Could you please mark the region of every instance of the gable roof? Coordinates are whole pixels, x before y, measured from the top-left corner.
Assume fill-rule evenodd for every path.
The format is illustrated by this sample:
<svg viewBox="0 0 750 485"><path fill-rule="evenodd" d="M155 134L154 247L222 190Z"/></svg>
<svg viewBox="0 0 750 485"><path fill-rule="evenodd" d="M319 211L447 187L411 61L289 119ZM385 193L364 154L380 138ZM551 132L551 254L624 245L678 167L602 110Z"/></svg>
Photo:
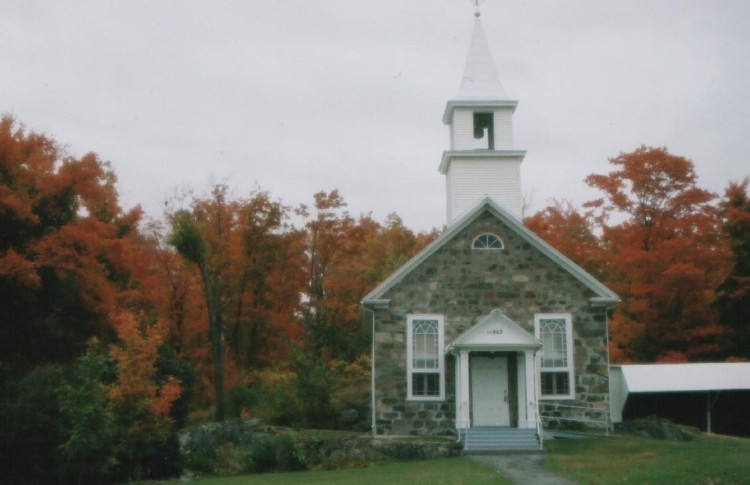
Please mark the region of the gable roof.
<svg viewBox="0 0 750 485"><path fill-rule="evenodd" d="M542 342L512 321L506 314L499 309L495 309L477 322L459 336L446 348L446 353L455 348L468 348L477 350L516 349L538 349L542 347Z"/></svg>
<svg viewBox="0 0 750 485"><path fill-rule="evenodd" d="M364 297L361 303L365 306L374 307L387 305L388 301L383 299L386 292L392 288L418 266L441 248L455 236L485 212L489 212L534 248L539 251L565 270L585 286L594 292L596 296L591 298L591 303L606 305L611 305L619 302L619 297L575 263L563 255L524 226L522 222L487 196L456 220L452 225L437 238Z"/></svg>

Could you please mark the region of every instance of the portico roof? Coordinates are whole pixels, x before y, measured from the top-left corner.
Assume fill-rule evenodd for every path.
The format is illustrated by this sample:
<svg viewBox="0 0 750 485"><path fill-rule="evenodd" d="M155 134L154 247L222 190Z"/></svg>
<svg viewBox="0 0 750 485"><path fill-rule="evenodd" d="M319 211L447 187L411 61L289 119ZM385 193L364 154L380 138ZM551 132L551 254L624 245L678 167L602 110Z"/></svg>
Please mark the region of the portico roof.
<svg viewBox="0 0 750 485"><path fill-rule="evenodd" d="M456 349L485 350L491 351L496 350L535 350L542 347L542 342L519 326L500 310L495 309L477 323L463 333L447 346L446 352Z"/></svg>

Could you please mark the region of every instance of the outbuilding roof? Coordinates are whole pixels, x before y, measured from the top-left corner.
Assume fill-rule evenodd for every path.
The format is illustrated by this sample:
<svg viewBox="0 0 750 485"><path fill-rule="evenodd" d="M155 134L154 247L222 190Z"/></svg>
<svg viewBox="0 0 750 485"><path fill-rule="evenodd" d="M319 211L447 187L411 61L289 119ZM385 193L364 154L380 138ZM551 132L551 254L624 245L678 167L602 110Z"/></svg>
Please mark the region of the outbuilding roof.
<svg viewBox="0 0 750 485"><path fill-rule="evenodd" d="M750 363L683 363L676 364L627 365L615 366L620 368L626 389L629 393L682 392L716 391L725 390L750 390Z"/></svg>
<svg viewBox="0 0 750 485"><path fill-rule="evenodd" d="M613 422L622 422L624 409L629 395L634 394L683 393L711 393L723 391L741 391L750 390L750 363L683 363L673 364L610 365L610 413ZM710 417L705 428L710 430ZM711 406L709 402L707 412L710 416Z"/></svg>

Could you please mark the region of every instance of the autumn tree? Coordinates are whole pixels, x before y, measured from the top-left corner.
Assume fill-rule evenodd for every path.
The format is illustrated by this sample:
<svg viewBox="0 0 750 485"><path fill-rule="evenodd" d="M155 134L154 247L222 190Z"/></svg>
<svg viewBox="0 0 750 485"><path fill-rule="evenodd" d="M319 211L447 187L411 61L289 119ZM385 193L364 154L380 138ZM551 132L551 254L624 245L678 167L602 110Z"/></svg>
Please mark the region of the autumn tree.
<svg viewBox="0 0 750 485"><path fill-rule="evenodd" d="M642 146L633 152L621 154L609 161L616 169L606 175L591 175L585 180L587 184L602 191L603 197L584 206L595 211L612 266L607 279L607 284L623 298L614 315L611 324L611 354L614 361L643 361L699 359L714 358L719 351L718 338L724 331L712 306L715 298L715 289L724 278L729 255L722 241L719 215L712 203L716 196L698 187L693 164L689 159L669 154L666 149Z"/></svg>
<svg viewBox="0 0 750 485"><path fill-rule="evenodd" d="M221 247L223 243L221 236L225 229L222 224L222 213L224 193L218 187L214 192L216 215L216 221L202 221L187 211L179 211L172 216L172 232L169 237L169 243L189 262L197 266L203 286L203 295L208 317L209 338L212 352L214 397L215 401L215 416L218 421L224 420L224 363L225 341L225 318L221 308L222 288L222 272L228 265ZM205 239L214 236L209 241Z"/></svg>
<svg viewBox="0 0 750 485"><path fill-rule="evenodd" d="M119 305L133 303L137 300L132 253L139 244L137 229L140 213L138 208L125 212L118 205L114 173L92 152L80 158L65 155L54 141L40 134L28 133L11 118L5 116L0 123L0 343L0 381L19 375L35 365L47 362L70 362L82 352L88 339L95 334L107 340L114 337L110 316Z"/></svg>
<svg viewBox="0 0 750 485"><path fill-rule="evenodd" d="M720 204L720 211L723 221L723 229L734 257L734 261L730 273L718 289L719 296L716 306L720 315L720 322L729 328L724 342L726 357L746 359L750 359L750 195L749 191L750 179L745 178L742 182L730 183Z"/></svg>
<svg viewBox="0 0 750 485"><path fill-rule="evenodd" d="M185 260L196 267L200 278L208 325L208 338L211 344L212 380L217 420L224 419L224 392L227 385L225 371L228 365L251 367L281 351L286 341L300 334L294 313L299 307L300 286L304 280L304 255L299 235L287 227L288 209L264 192L255 190L248 199L231 198L227 185L216 185L209 198L194 198L189 209L176 211L170 215L172 231L167 240ZM233 352L227 360L228 351Z"/></svg>
<svg viewBox="0 0 750 485"><path fill-rule="evenodd" d="M110 345L109 356L114 366L115 379L108 387L108 406L113 418L114 438L119 466L123 468L129 480L151 476L150 464L170 437L172 426L171 408L182 392L181 381L173 375L160 375L158 366L159 348L163 342L165 333L162 323L139 321L133 314L121 313L115 316L115 326L119 343Z"/></svg>
<svg viewBox="0 0 750 485"><path fill-rule="evenodd" d="M120 342L117 315L128 311L154 320L158 303L159 276L154 271L151 243L139 233L140 209L124 210L119 206L115 176L108 164L91 152L79 158L70 155L49 137L28 131L9 117L3 117L0 123L0 363L0 414L16 413L17 419L0 421L0 435L7 438L2 464L21 470L37 470L23 479L32 482L45 482L63 471L59 462L84 462L87 446L102 448L97 433L86 420L94 416L96 406L79 408L80 399L98 400L99 390L110 383L86 381L84 374L92 378L96 366L91 359L88 371L76 375L78 364L74 364L87 348L87 342L94 336L104 345ZM25 384L59 372L65 381L69 366L74 366L72 381L59 383L45 393L24 392ZM51 457L44 466L26 466L28 462L45 456ZM25 443L36 443L36 452L23 454ZM28 420L47 424L37 429L26 426ZM77 428L70 421L74 415L81 419ZM56 410L42 419L43 410L51 408ZM59 443L65 433L72 433L64 443Z"/></svg>
<svg viewBox="0 0 750 485"><path fill-rule="evenodd" d="M551 205L524 220L524 224L533 232L595 277L601 280L605 279L607 260L601 242L593 230L594 224L591 212L583 212L576 208L571 201L563 200L553 200Z"/></svg>
<svg viewBox="0 0 750 485"><path fill-rule="evenodd" d="M269 364L273 360L284 355L287 342L301 339L300 326L295 315L301 310L300 295L304 288L305 262L303 233L288 224L288 208L270 197L267 192L255 191L250 198L243 200L238 209L238 236L231 278L233 290L230 295L229 342L240 364L247 369Z"/></svg>
<svg viewBox="0 0 750 485"><path fill-rule="evenodd" d="M364 295L428 243L437 236L437 231L416 234L404 226L397 214L390 214L383 225L365 214L356 219L346 211L346 202L336 190L328 192L315 193L312 214L306 212L307 250L309 261L307 300L305 308L305 325L308 343L322 352L351 361L360 353L365 350L359 310L359 304Z"/></svg>

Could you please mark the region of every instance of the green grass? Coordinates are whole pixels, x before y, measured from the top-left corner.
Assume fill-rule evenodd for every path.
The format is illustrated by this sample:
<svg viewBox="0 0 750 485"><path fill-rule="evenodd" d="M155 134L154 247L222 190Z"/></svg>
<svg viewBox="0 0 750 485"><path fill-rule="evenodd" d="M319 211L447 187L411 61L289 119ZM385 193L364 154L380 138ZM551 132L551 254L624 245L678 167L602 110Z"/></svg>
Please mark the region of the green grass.
<svg viewBox="0 0 750 485"><path fill-rule="evenodd" d="M254 485L309 484L378 484L401 483L411 485L431 484L460 485L508 484L512 483L500 475L496 470L483 466L463 457L422 461L406 461L365 468L355 468L342 470L280 473L271 473L230 477L206 478L190 482L199 485ZM176 485L182 483L176 480L166 483Z"/></svg>
<svg viewBox="0 0 750 485"><path fill-rule="evenodd" d="M750 484L750 440L706 435L692 442L674 442L622 436L590 440L547 440L544 447L549 451L546 463L548 469L582 484L614 484L619 483L642 484Z"/></svg>
<svg viewBox="0 0 750 485"><path fill-rule="evenodd" d="M548 440L544 442L547 450L546 466L551 471L581 484L704 484L709 485L750 484L750 440L706 435L692 442L673 442L624 436L586 440ZM483 466L463 457L422 461L400 461L384 465L331 471L256 474L233 477L203 478L190 483L198 485L249 485L302 484L365 484L404 483L409 485L432 484L507 484L511 483L495 470ZM170 485L179 485L180 481L165 482Z"/></svg>

